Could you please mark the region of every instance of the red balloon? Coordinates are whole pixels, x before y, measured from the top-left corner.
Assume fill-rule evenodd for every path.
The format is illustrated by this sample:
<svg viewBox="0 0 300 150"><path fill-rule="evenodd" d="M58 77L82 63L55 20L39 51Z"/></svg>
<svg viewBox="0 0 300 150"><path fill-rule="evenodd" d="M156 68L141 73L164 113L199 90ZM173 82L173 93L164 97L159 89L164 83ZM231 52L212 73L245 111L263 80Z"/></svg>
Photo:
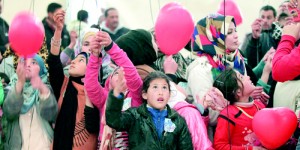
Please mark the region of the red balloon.
<svg viewBox="0 0 300 150"><path fill-rule="evenodd" d="M266 108L261 110L256 113L253 119L252 126L253 124L253 130L256 135L264 147L268 148L269 149L275 149L283 145L291 137L295 130L297 125L297 118L294 112L288 108L285 108L281 107L279 108Z"/></svg>
<svg viewBox="0 0 300 150"><path fill-rule="evenodd" d="M235 20L236 25L238 25L242 23L243 21L243 19L239 8L234 0L225 0L225 4L224 1L221 2L219 8L217 12L220 14L224 15L226 16L226 15L233 16ZM225 14L224 13L224 6L225 8Z"/></svg>
<svg viewBox="0 0 300 150"><path fill-rule="evenodd" d="M20 56L26 56L31 55L38 52L42 46L45 34L44 32L44 28L42 24L32 13L28 12L19 12L14 18L10 26L9 31L9 41L10 45L16 54Z"/></svg>
<svg viewBox="0 0 300 150"><path fill-rule="evenodd" d="M193 32L194 26L193 20L191 14L184 8L179 4L177 3L172 2L165 5L160 11L157 20L156 19L155 30L156 40L159 48L164 54L169 55L175 54L177 53L188 43L191 38Z"/></svg>

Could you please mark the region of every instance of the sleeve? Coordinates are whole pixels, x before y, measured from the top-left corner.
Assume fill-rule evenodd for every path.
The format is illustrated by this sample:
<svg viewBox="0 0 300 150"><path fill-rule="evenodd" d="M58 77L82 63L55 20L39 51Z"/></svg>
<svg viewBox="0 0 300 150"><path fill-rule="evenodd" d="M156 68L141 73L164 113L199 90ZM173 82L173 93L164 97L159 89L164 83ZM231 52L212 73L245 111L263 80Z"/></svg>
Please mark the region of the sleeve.
<svg viewBox="0 0 300 150"><path fill-rule="evenodd" d="M201 99L207 92L207 91L213 87L213 78L211 70L212 67L206 57L202 56L203 57L197 58L188 66L187 73L188 86L190 87L194 100ZM214 111L210 109L209 113L210 123L208 124L212 125L216 124L217 121L215 116L217 116L219 112L218 111ZM199 111L203 111L202 112L204 111L200 109ZM198 105L197 108L200 108Z"/></svg>
<svg viewBox="0 0 300 150"><path fill-rule="evenodd" d="M97 57L93 55L91 55L87 66L85 77L85 81L84 86L86 90L88 97L93 104L94 105L97 107L100 112L101 112L103 107L104 107L105 103L108 93L108 91L103 88L100 84L98 80L99 70L100 67L102 62L102 59Z"/></svg>
<svg viewBox="0 0 300 150"><path fill-rule="evenodd" d="M49 78L50 84L54 92L55 98L58 100L60 96L60 92L63 84L64 78L63 68L62 64L60 60L60 56L56 56L50 53L48 56L47 63L48 63L49 71L48 69L49 74Z"/></svg>
<svg viewBox="0 0 300 150"><path fill-rule="evenodd" d="M212 149L212 144L210 140L208 138L206 124L205 126L204 120L203 120L201 115L197 109L192 107L188 107L182 108L177 110L176 107L178 105L175 105L174 109L184 118L188 127L189 131L190 132L194 148L194 149L198 150L197 149L209 150Z"/></svg>
<svg viewBox="0 0 300 150"><path fill-rule="evenodd" d="M21 111L21 107L22 109L24 99L22 95L17 93L16 92L15 85L13 85L11 89L10 89L6 98L3 105L3 111L5 115L6 115L8 120L13 120L20 116L19 115Z"/></svg>
<svg viewBox="0 0 300 150"><path fill-rule="evenodd" d="M260 79L259 79L257 83L257 86L262 86L265 93L268 94L269 94L271 87L271 86L264 82Z"/></svg>
<svg viewBox="0 0 300 150"><path fill-rule="evenodd" d="M300 75L300 61L298 61L300 57L300 46L294 48L294 45L296 40L294 37L287 35L283 35L280 42L276 52L274 56L273 61L272 75L274 80L281 82L292 80L298 76Z"/></svg>
<svg viewBox="0 0 300 150"><path fill-rule="evenodd" d="M263 72L264 66L265 66L265 62L262 60L261 60L258 65L254 68L252 69L257 78L260 78Z"/></svg>
<svg viewBox="0 0 300 150"><path fill-rule="evenodd" d="M129 90L132 94L132 101L131 105L134 107L137 107L141 105L143 101L142 100L141 93L143 82L137 71L135 67L131 61L128 57L126 53L122 50L114 43L111 44L113 44L111 48L108 45L109 50L106 49L112 60L119 66L124 68L126 83Z"/></svg>
<svg viewBox="0 0 300 150"><path fill-rule="evenodd" d="M5 95L4 94L4 89L2 83L3 82L0 82L0 101L0 105L2 105L4 100ZM1 81L1 79L0 77L0 81Z"/></svg>
<svg viewBox="0 0 300 150"><path fill-rule="evenodd" d="M129 109L124 112L120 111L122 110L123 102L125 100L116 98L113 94L113 93L112 89L109 93L105 114L106 120L107 125L114 129L115 129L118 131L128 131L131 127L135 121L135 119L131 112L129 111L132 109Z"/></svg>
<svg viewBox="0 0 300 150"><path fill-rule="evenodd" d="M180 117L181 120L183 120L179 122L182 124L182 128L179 135L179 142L178 149L183 150L191 150L193 149L193 145L190 133L187 125L184 119Z"/></svg>
<svg viewBox="0 0 300 150"><path fill-rule="evenodd" d="M63 66L66 66L68 62L74 59L75 58L74 49L69 49L71 48L67 47L61 52L60 59L61 61Z"/></svg>
<svg viewBox="0 0 300 150"><path fill-rule="evenodd" d="M230 133L232 135L233 132L235 127L234 122L225 116L223 115L219 115L223 117L219 117L218 119L218 122L214 138L214 146L215 150L225 150L223 149L230 150L245 150L247 147L241 146L239 146L231 145L229 139L230 138L229 135ZM248 147L248 150L252 150L252 148L253 147L249 146Z"/></svg>
<svg viewBox="0 0 300 150"><path fill-rule="evenodd" d="M84 112L85 122L85 126L87 130L89 133L93 133L98 134L99 132L100 122L100 118L98 109L95 107L91 108L93 107L85 106Z"/></svg>
<svg viewBox="0 0 300 150"><path fill-rule="evenodd" d="M56 99L51 88L49 87L51 86L48 86L50 93L48 97L49 98L43 99L39 97L39 104L40 102L39 106L41 117L50 122L55 122L58 111L58 107Z"/></svg>

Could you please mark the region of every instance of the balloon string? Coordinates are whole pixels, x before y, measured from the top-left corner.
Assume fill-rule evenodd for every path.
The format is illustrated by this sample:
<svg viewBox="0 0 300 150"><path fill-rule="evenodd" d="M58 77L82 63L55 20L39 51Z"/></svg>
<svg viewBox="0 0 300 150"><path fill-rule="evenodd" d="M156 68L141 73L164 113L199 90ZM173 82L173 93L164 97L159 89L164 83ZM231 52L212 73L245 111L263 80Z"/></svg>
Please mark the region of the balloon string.
<svg viewBox="0 0 300 150"><path fill-rule="evenodd" d="M35 0L31 0L31 2L29 10L32 10L33 14L34 12L34 6Z"/></svg>
<svg viewBox="0 0 300 150"><path fill-rule="evenodd" d="M152 7L151 0L149 0L150 11L152 23L154 27L154 23L153 16Z"/></svg>
<svg viewBox="0 0 300 150"><path fill-rule="evenodd" d="M161 7L160 6L160 0L158 0L159 12L160 10Z"/></svg>

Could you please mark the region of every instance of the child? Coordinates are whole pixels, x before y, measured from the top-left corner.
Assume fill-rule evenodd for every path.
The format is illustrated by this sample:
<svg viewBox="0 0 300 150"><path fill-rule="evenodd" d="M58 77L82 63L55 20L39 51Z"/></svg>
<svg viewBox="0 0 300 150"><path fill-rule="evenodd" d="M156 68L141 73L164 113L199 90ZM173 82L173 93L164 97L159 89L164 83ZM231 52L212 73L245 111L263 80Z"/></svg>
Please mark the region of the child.
<svg viewBox="0 0 300 150"><path fill-rule="evenodd" d="M167 105L168 100L170 97L170 86L168 78L166 75L160 72L151 72L145 79L143 85L142 96L146 101L139 108L131 108L122 113L121 111L123 104L124 95L122 92L126 87L123 72L121 69L118 76L118 84L114 89L110 91L107 104L106 113L106 123L111 127L119 131L127 130L129 137L129 149L140 149L144 148L151 149L178 149L182 150L189 149L189 150L193 149L191 137L184 119Z"/></svg>
<svg viewBox="0 0 300 150"><path fill-rule="evenodd" d="M108 53L113 61L119 66L124 68L125 75L127 88L123 92L125 93L126 101L125 99L123 110L125 110L130 107L139 107L142 103L142 99L141 95L142 87L143 82L138 73L136 69L124 51L119 48L118 45L113 42L112 41L108 33L99 31L96 36L91 42L91 57L89 62L87 66L85 82L85 86L88 96L93 104L97 107L100 112L101 121L99 141L100 149L106 149L108 146L106 143L114 143L109 145L109 146L115 149L128 149L128 136L126 132L110 133L112 129L107 126L105 122L105 105L107 97L109 90L115 88L116 84L119 82L118 78L119 68L115 69L112 74L112 75L108 77L105 87L102 87L99 83L98 77L99 73L98 69L102 66L103 56L101 50L101 46L104 46L104 50Z"/></svg>
<svg viewBox="0 0 300 150"><path fill-rule="evenodd" d="M230 103L227 107L222 110L218 118L218 122L214 139L214 147L216 150L233 149L242 149L240 150L249 149L265 149L261 147L256 147L260 145L260 144L255 135L252 128L252 120L255 113L266 106L266 105L259 100L253 100L249 97L255 89L255 87L248 76L245 76L236 71L229 69L221 73L216 79L213 86L220 90L223 94L225 99L227 99Z"/></svg>
<svg viewBox="0 0 300 150"><path fill-rule="evenodd" d="M10 89L4 102L3 107L3 113L7 120L7 128L5 136L6 138L4 149L24 149L43 150L50 149L51 143L53 139L53 130L48 122L54 122L57 114L57 103L53 93L48 82L47 73L48 73L42 58L36 54L31 58L22 58L19 62L16 70L16 74L12 76L11 81L9 85Z"/></svg>
<svg viewBox="0 0 300 150"><path fill-rule="evenodd" d="M79 53L71 63L69 71L70 78L63 75L63 68L62 64L60 60L60 45L61 39L60 39L64 23L64 17L65 13L59 10L54 16L54 20L56 25L56 29L54 35L52 39L50 53L47 60L49 67L49 77L50 83L54 91L56 97L58 101L58 108L59 112L56 121L55 125L54 134L53 149L80 150L85 149L89 150L93 150L97 148L97 135L99 131L97 129L99 126L99 113L97 109L93 106L88 98L85 93L83 84L85 76L85 72L88 61L88 54L84 52ZM93 124L93 120L95 120Z"/></svg>

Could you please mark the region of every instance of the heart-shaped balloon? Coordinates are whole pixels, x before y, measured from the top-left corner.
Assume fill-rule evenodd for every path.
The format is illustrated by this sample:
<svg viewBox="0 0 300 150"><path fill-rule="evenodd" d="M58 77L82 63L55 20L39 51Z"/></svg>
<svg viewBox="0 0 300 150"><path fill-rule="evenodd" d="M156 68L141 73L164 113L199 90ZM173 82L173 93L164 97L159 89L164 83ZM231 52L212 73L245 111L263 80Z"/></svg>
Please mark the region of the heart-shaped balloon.
<svg viewBox="0 0 300 150"><path fill-rule="evenodd" d="M193 20L191 14L181 5L177 3L172 2L167 4L166 4L160 11L157 19L155 25L155 34L157 43L159 48L164 54L169 55L175 54L179 52L182 48L187 45L187 44L191 38L193 32L194 26Z"/></svg>
<svg viewBox="0 0 300 150"><path fill-rule="evenodd" d="M218 13L226 16L226 15L233 16L235 20L236 25L242 24L243 20L240 10L237 5L235 1L233 0L225 0L225 3L223 0L220 4L218 11L217 11Z"/></svg>
<svg viewBox="0 0 300 150"><path fill-rule="evenodd" d="M278 107L280 108L266 108L259 111L254 116L252 124L253 124L253 130L256 135L264 147L268 148L269 149L275 149L283 145L291 137L295 130L297 125L297 118L294 112L288 108Z"/></svg>

